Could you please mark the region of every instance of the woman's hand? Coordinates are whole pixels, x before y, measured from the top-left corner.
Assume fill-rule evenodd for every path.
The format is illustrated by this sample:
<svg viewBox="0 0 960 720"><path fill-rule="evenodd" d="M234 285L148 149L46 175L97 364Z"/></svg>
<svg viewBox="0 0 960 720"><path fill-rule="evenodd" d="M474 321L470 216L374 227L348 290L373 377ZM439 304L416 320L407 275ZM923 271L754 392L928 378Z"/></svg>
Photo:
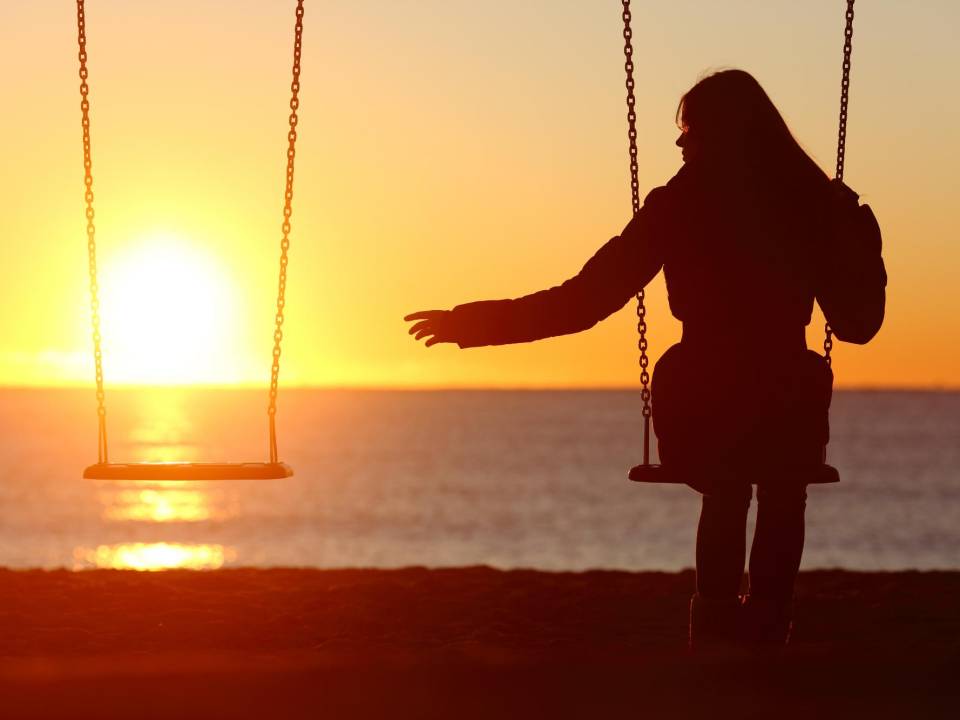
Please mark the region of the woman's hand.
<svg viewBox="0 0 960 720"><path fill-rule="evenodd" d="M416 312L406 315L404 321L414 321L408 332L417 340L427 338L425 344L428 347L438 343L448 343L457 342L451 310L430 310Z"/></svg>

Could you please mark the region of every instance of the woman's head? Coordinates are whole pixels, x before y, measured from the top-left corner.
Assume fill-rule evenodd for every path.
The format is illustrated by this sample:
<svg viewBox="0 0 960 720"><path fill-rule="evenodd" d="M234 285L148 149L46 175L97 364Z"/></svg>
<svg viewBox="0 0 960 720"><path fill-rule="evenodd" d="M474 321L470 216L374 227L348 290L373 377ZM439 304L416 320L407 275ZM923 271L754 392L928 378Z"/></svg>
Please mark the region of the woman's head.
<svg viewBox="0 0 960 720"><path fill-rule="evenodd" d="M752 176L769 179L775 177L825 179L825 175L794 139L781 115L756 79L747 72L733 69L720 71L705 77L695 84L680 100L676 115L677 122L683 132L677 144L684 149L684 160L721 164L732 169L742 169Z"/></svg>

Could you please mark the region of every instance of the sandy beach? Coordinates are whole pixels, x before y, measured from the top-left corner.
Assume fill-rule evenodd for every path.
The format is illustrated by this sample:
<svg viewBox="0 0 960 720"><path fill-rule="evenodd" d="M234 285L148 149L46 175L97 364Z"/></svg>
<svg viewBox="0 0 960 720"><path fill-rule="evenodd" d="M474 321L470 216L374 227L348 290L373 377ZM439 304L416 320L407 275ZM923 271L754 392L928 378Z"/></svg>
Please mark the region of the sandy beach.
<svg viewBox="0 0 960 720"><path fill-rule="evenodd" d="M454 569L350 570L225 570L213 572L0 571L0 693L3 718L240 717L527 717L597 717L610 714L661 712L675 716L753 717L776 711L780 717L955 717L960 692L954 679L960 663L960 572L863 573L824 570L802 574L798 591L798 620L793 645L781 656L692 656L685 651L685 617L693 573L667 573L503 571L474 567Z"/></svg>

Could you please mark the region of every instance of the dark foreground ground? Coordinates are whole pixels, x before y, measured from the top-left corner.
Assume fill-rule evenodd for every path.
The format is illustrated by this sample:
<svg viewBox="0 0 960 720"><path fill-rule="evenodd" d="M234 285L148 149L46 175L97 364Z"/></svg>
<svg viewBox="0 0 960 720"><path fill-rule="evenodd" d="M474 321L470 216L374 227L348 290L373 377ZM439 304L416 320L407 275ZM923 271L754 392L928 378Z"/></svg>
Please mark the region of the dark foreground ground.
<svg viewBox="0 0 960 720"><path fill-rule="evenodd" d="M692 656L685 651L686 607L693 581L691 573L551 573L470 568L440 570L410 569L393 571L229 570L206 573L0 571L0 718L300 717L426 718L687 717L960 718L960 573L891 573L811 572L801 576L795 644L780 657Z"/></svg>

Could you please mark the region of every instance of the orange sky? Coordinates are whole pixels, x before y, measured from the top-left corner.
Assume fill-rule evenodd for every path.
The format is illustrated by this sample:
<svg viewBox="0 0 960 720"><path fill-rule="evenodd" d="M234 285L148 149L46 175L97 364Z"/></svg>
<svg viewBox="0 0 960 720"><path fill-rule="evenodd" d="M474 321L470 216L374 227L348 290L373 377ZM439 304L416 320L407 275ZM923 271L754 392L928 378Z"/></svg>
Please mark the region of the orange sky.
<svg viewBox="0 0 960 720"><path fill-rule="evenodd" d="M530 345L464 351L445 345L427 350L408 339L402 316L410 311L529 292L564 280L629 219L619 2L307 1L302 99L283 378L289 384L404 386L632 386L637 384L633 307L586 333ZM216 382L264 384L269 376L294 2L88 0L95 186L104 298L107 382ZM960 165L960 100L953 91L960 55L952 33L960 21L960 6L951 2L858 2L846 178L874 208L883 228L890 283L887 322L874 343L835 351L838 386L960 386L960 290L955 279L960 252L954 172ZM5 253L1 267L0 384L56 385L91 382L74 4L16 0L0 4L0 24L9 29L1 46L0 189ZM803 144L829 171L834 160L844 2L740 2L635 3L640 179L644 191L667 180L680 165L672 116L679 96L708 68L737 66L757 75ZM680 335L658 279L648 293L654 358ZM134 311L149 315L151 333L130 323ZM821 320L816 316L808 337L819 348Z"/></svg>

